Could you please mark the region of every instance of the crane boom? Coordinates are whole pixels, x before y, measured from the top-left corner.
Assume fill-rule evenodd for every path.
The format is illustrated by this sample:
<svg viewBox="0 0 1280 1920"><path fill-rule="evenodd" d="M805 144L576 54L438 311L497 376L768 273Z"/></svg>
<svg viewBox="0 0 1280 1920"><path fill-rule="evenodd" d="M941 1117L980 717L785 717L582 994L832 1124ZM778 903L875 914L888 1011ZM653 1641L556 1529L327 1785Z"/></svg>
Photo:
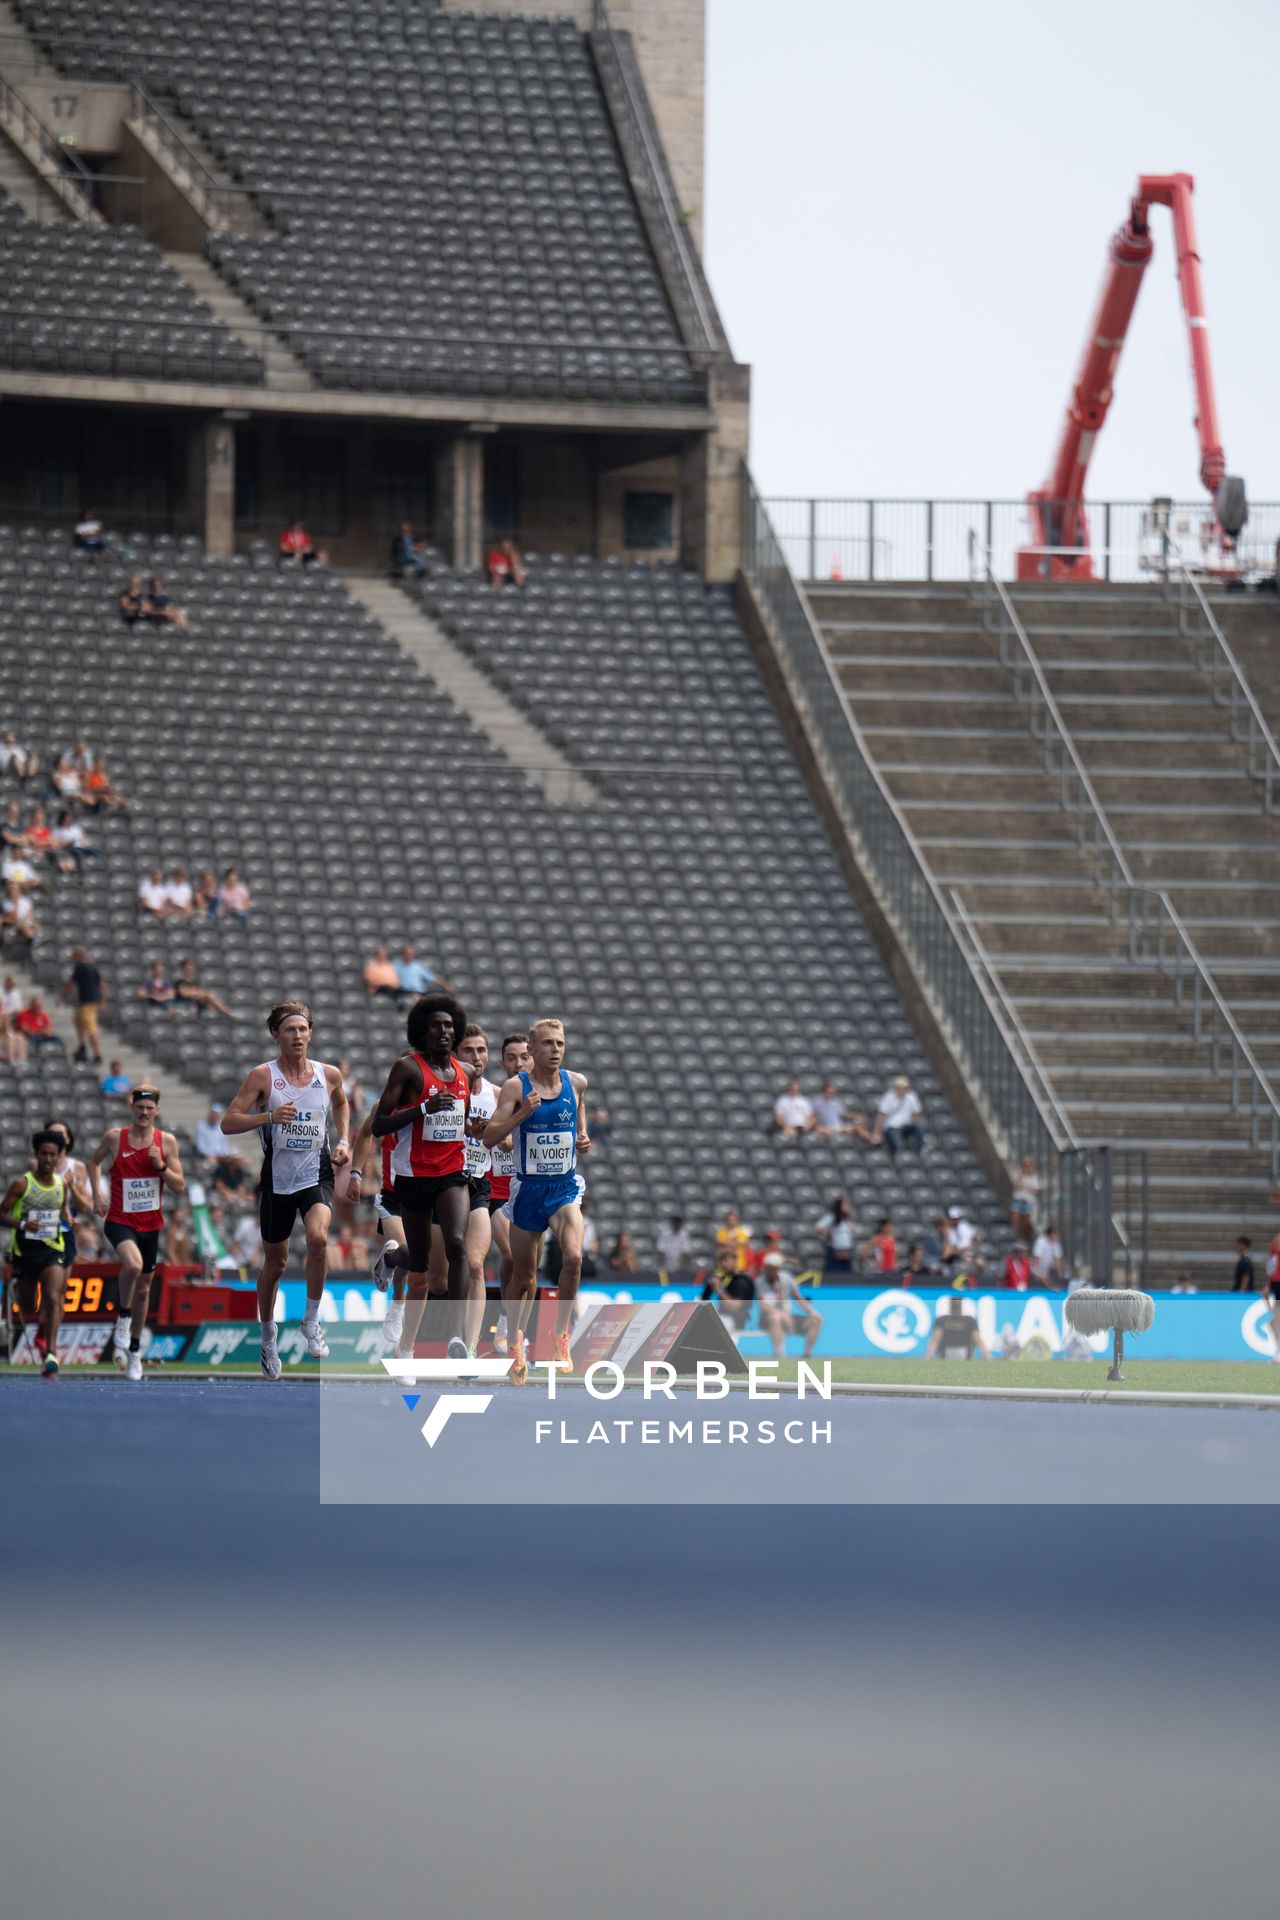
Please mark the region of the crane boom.
<svg viewBox="0 0 1280 1920"><path fill-rule="evenodd" d="M1029 495L1032 544L1018 553L1018 578L1093 579L1084 496L1088 465L1113 397L1115 375L1144 274L1154 251L1147 212L1152 204L1167 205L1172 214L1180 293L1187 325L1196 402L1195 424L1200 446L1200 478L1212 497L1222 532L1233 538L1248 519L1243 482L1227 476L1219 429L1192 204L1193 178L1187 173L1141 176L1127 219L1110 242L1107 270L1072 392L1064 426L1046 487Z"/></svg>

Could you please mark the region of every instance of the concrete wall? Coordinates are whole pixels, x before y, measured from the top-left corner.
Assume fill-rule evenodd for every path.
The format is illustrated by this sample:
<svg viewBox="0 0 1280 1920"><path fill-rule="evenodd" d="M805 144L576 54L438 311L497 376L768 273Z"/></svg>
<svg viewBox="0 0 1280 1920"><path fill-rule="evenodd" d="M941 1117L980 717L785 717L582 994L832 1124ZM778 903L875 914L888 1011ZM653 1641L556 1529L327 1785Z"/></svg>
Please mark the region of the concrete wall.
<svg viewBox="0 0 1280 1920"><path fill-rule="evenodd" d="M703 197L705 46L705 0L608 0L609 17L614 27L632 35L671 169L695 238L701 245ZM559 0L545 9L549 15L572 17L584 30L592 25L592 0ZM484 0L483 11L497 14L532 13L540 10L528 0ZM444 11L471 12L478 9L464 0L443 0Z"/></svg>
<svg viewBox="0 0 1280 1920"><path fill-rule="evenodd" d="M121 127L128 110L129 87L122 85L61 79L39 79L20 77L17 83L26 102L51 131L88 156L113 156L119 149Z"/></svg>

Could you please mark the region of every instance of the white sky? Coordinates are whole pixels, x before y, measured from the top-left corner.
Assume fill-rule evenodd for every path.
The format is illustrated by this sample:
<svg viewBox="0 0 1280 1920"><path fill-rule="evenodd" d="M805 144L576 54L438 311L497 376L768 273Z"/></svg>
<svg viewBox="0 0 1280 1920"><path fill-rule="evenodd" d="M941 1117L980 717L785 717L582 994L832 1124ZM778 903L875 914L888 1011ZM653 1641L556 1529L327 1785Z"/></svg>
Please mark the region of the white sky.
<svg viewBox="0 0 1280 1920"><path fill-rule="evenodd" d="M766 494L1020 498L1046 475L1101 276L1108 238L1124 218L1139 172L1191 171L1224 449L1256 500L1280 500L1280 11L1275 0L1081 1L1051 9L1021 1L708 0L705 250L710 278L738 359L754 366L752 467ZM1093 498L1200 497L1193 405L1168 210L1153 210L1154 249L1089 481Z"/></svg>

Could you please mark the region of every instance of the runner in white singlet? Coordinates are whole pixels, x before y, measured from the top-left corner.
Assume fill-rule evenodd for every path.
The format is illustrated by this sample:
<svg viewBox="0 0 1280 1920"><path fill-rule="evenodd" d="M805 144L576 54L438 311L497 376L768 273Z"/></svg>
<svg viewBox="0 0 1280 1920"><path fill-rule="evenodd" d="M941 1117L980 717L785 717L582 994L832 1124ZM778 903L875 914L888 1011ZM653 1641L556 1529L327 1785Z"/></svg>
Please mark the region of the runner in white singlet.
<svg viewBox="0 0 1280 1920"><path fill-rule="evenodd" d="M267 1016L267 1028L280 1047L279 1058L251 1070L221 1118L221 1131L228 1135L261 1130L265 1142L259 1205L264 1254L258 1284L262 1372L269 1381L282 1377L274 1315L278 1284L287 1264L289 1240L296 1218L302 1217L306 1235L306 1309L301 1327L309 1355L323 1360L330 1351L319 1326L319 1308L326 1281L334 1170L349 1161L349 1106L338 1067L311 1061L307 1055L313 1027L309 1007L297 1000L278 1003ZM330 1113L338 1136L331 1154L327 1140Z"/></svg>

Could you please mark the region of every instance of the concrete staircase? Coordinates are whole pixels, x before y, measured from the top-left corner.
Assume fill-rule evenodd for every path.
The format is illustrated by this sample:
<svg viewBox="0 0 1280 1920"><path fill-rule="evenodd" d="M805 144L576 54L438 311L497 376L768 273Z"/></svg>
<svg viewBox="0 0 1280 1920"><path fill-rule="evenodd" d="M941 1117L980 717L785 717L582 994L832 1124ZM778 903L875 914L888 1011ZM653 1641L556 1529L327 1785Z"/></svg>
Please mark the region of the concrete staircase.
<svg viewBox="0 0 1280 1920"><path fill-rule="evenodd" d="M1082 1138L1146 1147L1151 1158L1155 1271L1166 1278L1185 1266L1207 1285L1230 1276L1233 1238L1243 1230L1257 1241L1272 1231L1267 1156L1251 1148L1248 1113L1232 1110L1226 1055L1215 1072L1209 1041L1195 1038L1190 999L1178 1006L1169 977L1130 959L1127 914L1115 914L1063 807L1060 778L1045 769L1043 747L1029 732L1028 709L983 625L980 604L961 587L843 587L811 589L811 602L868 745L943 889L957 891L1018 1010L1058 1098ZM1118 840L1139 882L1166 889L1263 1063L1280 1076L1280 822L1262 813L1261 791L1170 609L1155 588L1035 589L1016 590L1018 612Z"/></svg>
<svg viewBox="0 0 1280 1920"><path fill-rule="evenodd" d="M396 583L367 576L344 576L345 586L431 678L487 733L497 748L557 804L586 805L600 802L598 790L493 682L479 672L436 622Z"/></svg>
<svg viewBox="0 0 1280 1920"><path fill-rule="evenodd" d="M42 222L65 223L74 217L65 203L42 178L0 124L0 194L14 201L28 217Z"/></svg>
<svg viewBox="0 0 1280 1920"><path fill-rule="evenodd" d="M250 350L261 355L264 363L266 387L279 391L312 391L315 383L310 373L285 345L232 289L211 264L200 255L170 252L166 257L203 301L211 308L220 323L239 338Z"/></svg>

